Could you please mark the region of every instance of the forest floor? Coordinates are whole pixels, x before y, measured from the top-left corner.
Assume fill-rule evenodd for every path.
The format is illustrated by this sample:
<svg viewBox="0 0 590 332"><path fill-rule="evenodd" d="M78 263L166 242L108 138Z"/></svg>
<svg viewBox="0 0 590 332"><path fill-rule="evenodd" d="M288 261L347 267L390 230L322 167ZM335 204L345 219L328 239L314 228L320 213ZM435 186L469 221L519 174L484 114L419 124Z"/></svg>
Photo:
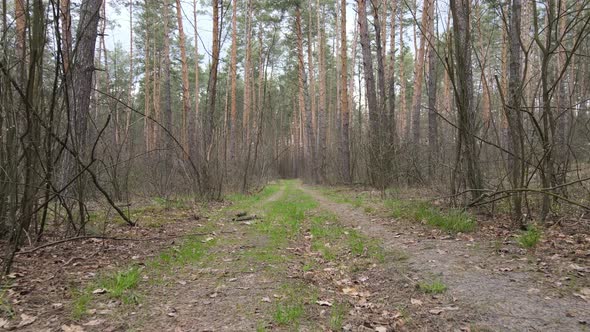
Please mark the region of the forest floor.
<svg viewBox="0 0 590 332"><path fill-rule="evenodd" d="M305 187L299 181L287 180L270 185L257 195L230 195L229 203L197 207L178 204L160 208L146 207L137 212L140 226L132 229L121 226L109 232L131 240L85 239L18 255L14 271L0 293L0 330L47 331L404 331L590 331L590 236L586 230L569 231L564 225L540 229L540 241L531 249L522 249L522 234L498 221L480 221L477 225L463 215L394 200L384 200L374 193L346 188Z"/></svg>

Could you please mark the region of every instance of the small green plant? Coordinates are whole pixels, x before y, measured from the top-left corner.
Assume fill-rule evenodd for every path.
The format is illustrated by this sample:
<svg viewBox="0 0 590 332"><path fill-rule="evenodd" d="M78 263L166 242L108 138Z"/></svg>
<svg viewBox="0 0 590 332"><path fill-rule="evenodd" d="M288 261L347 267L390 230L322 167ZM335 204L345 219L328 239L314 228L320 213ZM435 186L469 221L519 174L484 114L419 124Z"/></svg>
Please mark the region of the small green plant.
<svg viewBox="0 0 590 332"><path fill-rule="evenodd" d="M296 304L279 304L277 305L273 314L273 320L279 325L291 325L297 323L303 314L304 310L303 305L298 303Z"/></svg>
<svg viewBox="0 0 590 332"><path fill-rule="evenodd" d="M258 323L256 330L258 332L263 332L267 331L265 324L263 322L259 322L261 323Z"/></svg>
<svg viewBox="0 0 590 332"><path fill-rule="evenodd" d="M345 305L340 303L336 303L332 308L330 316L330 320L329 324L332 331L341 331L343 326L344 317L345 315L346 309Z"/></svg>
<svg viewBox="0 0 590 332"><path fill-rule="evenodd" d="M121 271L114 274L115 275L108 276L99 281L99 287L107 290L110 297L121 299L125 303L131 303L136 302L137 298L135 294L131 290L136 288L140 280L141 271L136 266L126 271Z"/></svg>
<svg viewBox="0 0 590 332"><path fill-rule="evenodd" d="M443 211L432 205L427 202L403 201L392 199L385 200L385 205L389 210L392 217L406 219L423 222L451 233L456 233L460 232L464 233L474 231L476 224L475 218L463 211L455 209L451 209Z"/></svg>
<svg viewBox="0 0 590 332"><path fill-rule="evenodd" d="M2 290L1 292L0 290L0 317L5 316L9 317L13 317L15 313L11 304L6 295L6 291Z"/></svg>
<svg viewBox="0 0 590 332"><path fill-rule="evenodd" d="M88 307L92 299L92 295L91 294L92 290L88 288L81 291L76 291L73 293L72 310L72 315L73 319L77 320L83 317L87 313Z"/></svg>
<svg viewBox="0 0 590 332"><path fill-rule="evenodd" d="M357 232L355 231L350 231L348 237L349 248L350 248L352 254L357 255L362 255L365 251L365 241L366 239Z"/></svg>
<svg viewBox="0 0 590 332"><path fill-rule="evenodd" d="M447 289L447 287L442 281L438 280L433 280L435 281L427 282L422 282L418 283L418 287L422 292L430 294L437 294L444 293Z"/></svg>
<svg viewBox="0 0 590 332"><path fill-rule="evenodd" d="M524 248L532 248L536 246L540 239L541 235L541 233L536 226L533 225L528 227L526 231L525 231L519 236L517 242L518 240L519 245Z"/></svg>

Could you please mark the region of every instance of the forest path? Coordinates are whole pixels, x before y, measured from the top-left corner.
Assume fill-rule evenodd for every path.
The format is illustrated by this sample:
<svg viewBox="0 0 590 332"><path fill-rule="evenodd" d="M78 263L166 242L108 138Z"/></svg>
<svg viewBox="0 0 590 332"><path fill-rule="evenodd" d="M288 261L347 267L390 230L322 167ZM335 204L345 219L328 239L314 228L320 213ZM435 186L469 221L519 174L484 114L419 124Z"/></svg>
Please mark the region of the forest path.
<svg viewBox="0 0 590 332"><path fill-rule="evenodd" d="M381 240L385 251L406 253L407 257L405 264L386 264L382 265L385 281L372 287L384 297L396 291L391 286L418 283L424 280L440 280L449 288L444 294L431 296L435 307L423 308L424 299L418 300L407 297L416 295L406 291L406 298L402 296L400 305L407 308L409 315L415 319L420 330L467 331L588 331L590 322L590 307L586 301L569 293L554 291L549 284L549 276L535 268L535 262L527 262L532 258L501 257L492 243L478 243L468 236L430 236L425 226L413 224L384 217L369 215L346 203L338 203L324 196L316 187L302 186L302 190L318 201L321 207L337 215L341 222L358 230L369 237ZM439 318L434 320L428 319L427 315Z"/></svg>

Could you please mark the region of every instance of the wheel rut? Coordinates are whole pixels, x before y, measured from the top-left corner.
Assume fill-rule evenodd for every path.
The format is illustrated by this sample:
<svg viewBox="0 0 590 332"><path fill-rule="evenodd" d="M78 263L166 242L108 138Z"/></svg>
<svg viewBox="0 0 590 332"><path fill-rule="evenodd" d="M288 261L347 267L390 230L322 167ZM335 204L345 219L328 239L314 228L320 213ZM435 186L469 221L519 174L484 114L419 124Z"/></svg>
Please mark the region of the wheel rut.
<svg viewBox="0 0 590 332"><path fill-rule="evenodd" d="M385 272L402 275L405 279L414 281L440 279L449 287L445 297L450 297L450 301L446 302L441 297L440 306L447 309L438 314L436 310L430 315L447 319L436 326L422 326L428 330L463 330L472 329L502 331L584 331L590 321L590 311L587 302L572 296L557 293L543 286L544 275L536 271L522 271L515 266L523 263L500 257L494 253L490 245L475 243L466 236L429 238L428 230L420 225L409 225L404 222L368 215L347 204L334 202L324 196L315 189L307 186L301 186L302 190L316 199L323 208L335 214L342 223L356 228L369 237L381 240L385 249L395 252L404 251L408 256L403 268L396 265L385 267ZM426 320L427 324L437 324L435 320ZM499 271L494 269L498 266L505 266Z"/></svg>

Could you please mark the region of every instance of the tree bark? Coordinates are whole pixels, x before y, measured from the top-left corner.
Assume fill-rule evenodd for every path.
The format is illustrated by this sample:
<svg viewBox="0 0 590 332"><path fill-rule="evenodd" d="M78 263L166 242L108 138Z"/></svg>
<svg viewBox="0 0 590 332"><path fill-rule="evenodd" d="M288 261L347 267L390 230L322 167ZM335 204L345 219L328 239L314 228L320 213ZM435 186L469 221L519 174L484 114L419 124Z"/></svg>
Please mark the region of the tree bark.
<svg viewBox="0 0 590 332"><path fill-rule="evenodd" d="M433 15L431 15L430 9L435 4L430 0L424 0L421 22L421 30L422 34L420 38L420 42L417 54L414 72L415 83L414 88L414 92L412 100L413 113L412 118L413 144L417 147L420 143L421 132L420 128L421 118L421 110L422 90L424 78L424 66L426 58L425 54L426 52L426 43L428 31L430 30L430 26L434 19Z"/></svg>
<svg viewBox="0 0 590 332"><path fill-rule="evenodd" d="M176 0L176 8L177 20L179 36L179 40L181 55L182 86L182 103L183 107L182 114L182 135L181 135L184 152L183 152L184 158L188 157L185 153L189 153L189 130L191 126L190 111L191 108L190 103L189 80L188 69L188 63L186 51L186 40L183 26L182 9L180 0Z"/></svg>
<svg viewBox="0 0 590 332"><path fill-rule="evenodd" d="M341 122L342 126L341 131L341 150L343 181L347 184L351 182L350 159L350 121L348 98L349 100L348 91L347 45L346 20L346 0L341 0L341 13L340 17L341 21L340 28L341 50L341 69L340 73L341 77L341 93L340 98Z"/></svg>
<svg viewBox="0 0 590 332"><path fill-rule="evenodd" d="M455 94L459 120L458 127L460 139L457 154L462 156L463 163L466 170L467 183L468 189L482 189L483 185L482 182L477 144L475 138L476 133L475 112L475 104L473 98L473 85L471 51L472 47L471 43L470 22L470 0L451 0L450 5L453 21L455 68L454 78L455 84ZM472 195L474 199L480 195L477 191L473 191Z"/></svg>
<svg viewBox="0 0 590 332"><path fill-rule="evenodd" d="M374 74L372 54L370 43L368 28L367 11L366 0L357 0L358 7L359 29L363 63L365 84L368 103L369 123L369 152L370 156L369 175L371 183L375 185L379 183L378 159L379 133L380 122Z"/></svg>
<svg viewBox="0 0 590 332"><path fill-rule="evenodd" d="M509 99L505 109L508 126L508 148L511 153L508 157L508 169L510 172L510 180L513 188L523 188L523 158L522 154L523 148L522 133L524 129L522 126L522 117L520 108L522 96L521 93L521 48L520 44L521 24L521 0L512 0L509 31L509 62L508 85L508 93ZM522 193L517 192L512 195L513 211L513 218L516 220L521 220L522 212Z"/></svg>

